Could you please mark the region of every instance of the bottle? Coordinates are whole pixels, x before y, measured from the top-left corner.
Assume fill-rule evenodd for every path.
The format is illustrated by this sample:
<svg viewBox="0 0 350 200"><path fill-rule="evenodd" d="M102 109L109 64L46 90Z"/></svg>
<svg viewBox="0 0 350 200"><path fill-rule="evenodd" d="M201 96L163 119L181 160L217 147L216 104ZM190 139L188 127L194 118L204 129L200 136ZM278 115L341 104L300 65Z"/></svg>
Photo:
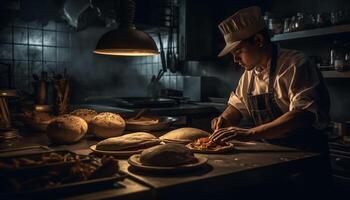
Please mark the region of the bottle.
<svg viewBox="0 0 350 200"><path fill-rule="evenodd" d="M350 66L350 52L346 52L345 56L344 65L344 70L348 70Z"/></svg>
<svg viewBox="0 0 350 200"><path fill-rule="evenodd" d="M334 61L334 68L335 70L340 72L344 71L344 59L339 55L337 55Z"/></svg>
<svg viewBox="0 0 350 200"><path fill-rule="evenodd" d="M339 44L337 40L335 40L332 45L330 51L330 66L334 66L335 64L335 62L334 62L337 55L337 50L339 46Z"/></svg>

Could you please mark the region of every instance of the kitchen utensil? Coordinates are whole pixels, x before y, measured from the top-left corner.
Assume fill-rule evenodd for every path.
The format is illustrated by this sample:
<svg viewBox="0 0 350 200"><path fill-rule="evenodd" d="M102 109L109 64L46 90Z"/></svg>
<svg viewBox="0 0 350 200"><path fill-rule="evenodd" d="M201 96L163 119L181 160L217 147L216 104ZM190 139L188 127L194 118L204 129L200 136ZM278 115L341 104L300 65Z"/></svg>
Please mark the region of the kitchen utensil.
<svg viewBox="0 0 350 200"><path fill-rule="evenodd" d="M169 26L168 37L168 42L166 59L167 63L167 68L170 69L170 66L174 64L172 63L173 59L173 50L172 43L173 31L172 22L170 28Z"/></svg>
<svg viewBox="0 0 350 200"><path fill-rule="evenodd" d="M158 32L158 37L160 45L160 53L161 63L162 69L160 69L155 80L156 81L158 82L166 71L167 71L167 69L165 57L164 49L162 40L160 32Z"/></svg>
<svg viewBox="0 0 350 200"><path fill-rule="evenodd" d="M167 117L163 116L161 117L157 117L159 121L158 123L154 124L145 125L139 124L134 124L128 123L128 121L126 118L126 130L131 131L147 131L145 132L151 131L156 131L165 130L169 129L172 124L178 120L177 118L173 117Z"/></svg>
<svg viewBox="0 0 350 200"><path fill-rule="evenodd" d="M68 112L69 100L69 95L70 89L69 78L67 74L64 75L64 78L62 75L58 74L56 75L55 75L53 80L52 81L54 88L54 109L56 113L60 115Z"/></svg>
<svg viewBox="0 0 350 200"><path fill-rule="evenodd" d="M138 119L145 113L149 111L149 109L148 108L144 108L140 110L133 119Z"/></svg>
<svg viewBox="0 0 350 200"><path fill-rule="evenodd" d="M111 100L110 104L114 106L136 108L146 108L144 107L150 108L167 107L171 107L175 105L176 103L177 102L173 99L167 98L159 98L139 97L120 97L122 98L117 98L111 99Z"/></svg>
<svg viewBox="0 0 350 200"><path fill-rule="evenodd" d="M0 150L0 153L6 153L10 152L19 151L31 149L40 149L49 150L47 151L51 150L52 150L52 149L46 146L38 145L34 145L30 146L20 147L14 148L4 149Z"/></svg>
<svg viewBox="0 0 350 200"><path fill-rule="evenodd" d="M175 27L175 10L173 1L170 2L171 10L171 23L169 31L169 35L170 41L169 40L168 43L168 49L172 50L171 51L171 56L168 61L168 65L167 66L170 71L170 72L175 73L178 69L178 56L176 51L177 47L174 44L175 41L173 35L175 31L173 30L177 30ZM170 42L170 45L169 43Z"/></svg>
<svg viewBox="0 0 350 200"><path fill-rule="evenodd" d="M16 97L18 96L16 91L14 90L0 90L0 127L8 128L11 127L11 120L10 111L9 111L6 99L8 97Z"/></svg>

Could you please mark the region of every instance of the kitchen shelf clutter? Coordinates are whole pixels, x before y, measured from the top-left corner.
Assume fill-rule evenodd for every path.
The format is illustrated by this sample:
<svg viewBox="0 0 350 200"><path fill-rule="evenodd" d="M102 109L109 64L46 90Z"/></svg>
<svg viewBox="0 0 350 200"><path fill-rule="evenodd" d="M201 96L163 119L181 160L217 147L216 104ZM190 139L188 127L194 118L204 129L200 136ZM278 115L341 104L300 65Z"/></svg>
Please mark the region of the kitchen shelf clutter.
<svg viewBox="0 0 350 200"><path fill-rule="evenodd" d="M310 37L321 36L333 34L343 33L350 32L350 24L347 24L343 25L337 25L328 27L311 29L307 30L278 34L274 35L271 39L273 41L281 41L294 39L298 39Z"/></svg>
<svg viewBox="0 0 350 200"><path fill-rule="evenodd" d="M350 71L341 72L335 71L322 71L323 77L326 78L350 78Z"/></svg>
<svg viewBox="0 0 350 200"><path fill-rule="evenodd" d="M297 39L301 39L315 37L327 36L328 35L346 33L350 33L350 24L345 24L341 25L336 25L327 27L317 28L299 31L294 32L282 33L280 34L276 34L270 39L274 42L279 42ZM324 78L350 78L350 71L340 71L333 70L329 71L322 71ZM344 64L348 63L347 59L346 61L345 59ZM333 66L328 66L331 67L335 67ZM345 66L343 67L347 67L349 66Z"/></svg>

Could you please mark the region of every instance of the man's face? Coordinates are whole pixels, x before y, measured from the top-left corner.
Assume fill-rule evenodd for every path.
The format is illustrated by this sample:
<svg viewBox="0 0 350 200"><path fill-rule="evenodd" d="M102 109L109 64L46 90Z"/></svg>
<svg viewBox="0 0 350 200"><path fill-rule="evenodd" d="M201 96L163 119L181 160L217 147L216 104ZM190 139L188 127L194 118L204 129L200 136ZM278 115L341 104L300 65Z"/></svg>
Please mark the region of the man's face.
<svg viewBox="0 0 350 200"><path fill-rule="evenodd" d="M230 51L233 56L234 62L238 63L239 65L243 67L247 70L249 71L253 69L260 62L261 58L261 47L260 49L257 45L244 41L242 41L237 47Z"/></svg>

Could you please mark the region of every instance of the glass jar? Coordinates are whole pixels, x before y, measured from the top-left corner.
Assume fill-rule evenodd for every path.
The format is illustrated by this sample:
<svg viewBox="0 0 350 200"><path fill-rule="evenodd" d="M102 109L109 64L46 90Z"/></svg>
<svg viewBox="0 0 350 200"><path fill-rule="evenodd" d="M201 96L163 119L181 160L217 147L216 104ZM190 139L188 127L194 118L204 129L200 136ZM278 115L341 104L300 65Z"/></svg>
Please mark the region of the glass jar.
<svg viewBox="0 0 350 200"><path fill-rule="evenodd" d="M286 18L285 17L284 22L283 32L286 33L290 32L290 20L291 22L290 18Z"/></svg>
<svg viewBox="0 0 350 200"><path fill-rule="evenodd" d="M269 30L271 30L273 34L278 34L282 33L282 24L280 19L275 18L271 18L270 20L269 18L269 27L268 25Z"/></svg>
<svg viewBox="0 0 350 200"><path fill-rule="evenodd" d="M289 31L292 32L296 30L296 17L294 16L293 15L290 22Z"/></svg>
<svg viewBox="0 0 350 200"><path fill-rule="evenodd" d="M296 17L295 24L295 31L297 31L304 30L306 27L306 23L304 15L304 13L298 12Z"/></svg>
<svg viewBox="0 0 350 200"><path fill-rule="evenodd" d="M340 71L340 72L344 71L344 60L341 56L337 55L339 56L336 56L334 63L334 68L336 71Z"/></svg>

